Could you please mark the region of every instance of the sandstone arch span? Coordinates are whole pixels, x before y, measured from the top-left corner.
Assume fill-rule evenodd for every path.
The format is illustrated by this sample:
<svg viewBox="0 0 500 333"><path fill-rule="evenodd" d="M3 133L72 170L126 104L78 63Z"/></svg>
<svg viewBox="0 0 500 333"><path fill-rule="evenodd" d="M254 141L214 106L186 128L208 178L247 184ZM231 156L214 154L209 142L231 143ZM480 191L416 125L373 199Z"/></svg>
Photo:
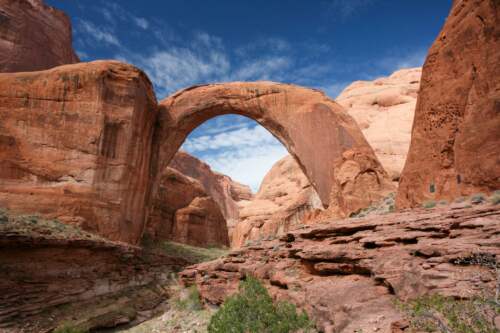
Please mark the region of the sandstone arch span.
<svg viewBox="0 0 500 333"><path fill-rule="evenodd" d="M270 82L235 82L230 83L195 86L178 92L160 102L159 119L154 145L156 150L158 168L165 168L191 131L207 120L216 116L227 114L236 114L248 117L256 121L271 132L277 139L281 141L300 166L317 191L324 206L331 206L340 215L345 215L364 207L380 197L384 190L389 190L391 186L386 174L354 120L339 105L319 91L293 85Z"/></svg>

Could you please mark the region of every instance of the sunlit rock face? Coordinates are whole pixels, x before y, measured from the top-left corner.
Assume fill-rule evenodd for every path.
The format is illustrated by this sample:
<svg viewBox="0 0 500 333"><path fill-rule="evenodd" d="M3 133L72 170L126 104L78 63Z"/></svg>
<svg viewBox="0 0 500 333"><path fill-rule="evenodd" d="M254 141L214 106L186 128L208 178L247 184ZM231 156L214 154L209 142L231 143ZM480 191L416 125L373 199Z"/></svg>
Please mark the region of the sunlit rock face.
<svg viewBox="0 0 500 333"><path fill-rule="evenodd" d="M150 82L143 72L130 65L112 61L97 61L90 63L83 63L61 66L45 71L0 74L0 206L21 213L35 213L67 223L78 224L84 229L114 240L137 243L143 230L147 209L150 177L151 146L157 110L156 99Z"/></svg>
<svg viewBox="0 0 500 333"><path fill-rule="evenodd" d="M348 86L336 99L356 121L385 169L393 181L398 181L404 165L410 144L412 126L417 96L420 83L421 68L401 69L387 77L383 77L372 81L357 81Z"/></svg>
<svg viewBox="0 0 500 333"><path fill-rule="evenodd" d="M237 248L249 243L263 239L272 238L282 234L292 228L303 223L304 219L323 209L321 202L318 195L292 156L287 156L276 163L264 178L257 194L251 200L239 202L240 212L240 221L235 227L231 237L231 246Z"/></svg>
<svg viewBox="0 0 500 333"><path fill-rule="evenodd" d="M72 47L72 32L70 20L63 12L46 5L40 0L0 0L0 72L17 72L42 70L65 64L75 63L79 61Z"/></svg>
<svg viewBox="0 0 500 333"><path fill-rule="evenodd" d="M416 108L411 143L407 160L402 174L397 197L397 206L401 208L418 206L428 200L450 200L454 198L479 192L489 192L500 189L500 21L500 7L497 0L464 0L454 2L452 9L441 32L430 49L423 68L421 85Z"/></svg>

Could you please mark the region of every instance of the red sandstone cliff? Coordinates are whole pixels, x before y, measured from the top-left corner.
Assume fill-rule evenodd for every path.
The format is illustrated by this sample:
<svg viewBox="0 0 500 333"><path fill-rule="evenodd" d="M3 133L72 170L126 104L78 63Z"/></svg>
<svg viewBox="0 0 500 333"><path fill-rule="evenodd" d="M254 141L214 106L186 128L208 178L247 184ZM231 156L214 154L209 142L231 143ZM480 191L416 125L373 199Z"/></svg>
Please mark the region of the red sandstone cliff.
<svg viewBox="0 0 500 333"><path fill-rule="evenodd" d="M497 0L456 0L443 28L430 50L423 68L422 79L416 108L409 154L402 174L397 197L397 206L401 208L418 206L427 200L449 200L453 198L478 192L489 192L500 189L500 6Z"/></svg>
<svg viewBox="0 0 500 333"><path fill-rule="evenodd" d="M48 69L56 66L78 62L79 60L72 47L72 33L70 20L63 12L46 5L40 0L0 0L0 72L13 72L32 71Z"/></svg>

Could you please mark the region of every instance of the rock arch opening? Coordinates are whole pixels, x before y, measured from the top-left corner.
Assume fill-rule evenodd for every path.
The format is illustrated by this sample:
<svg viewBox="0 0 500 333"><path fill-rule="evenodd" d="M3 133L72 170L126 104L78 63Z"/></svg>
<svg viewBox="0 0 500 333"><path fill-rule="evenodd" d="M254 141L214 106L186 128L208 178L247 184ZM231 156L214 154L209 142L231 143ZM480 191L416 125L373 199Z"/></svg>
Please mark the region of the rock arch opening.
<svg viewBox="0 0 500 333"><path fill-rule="evenodd" d="M161 171L167 167L189 134L199 126L208 120L221 115L233 114L248 117L264 127L285 146L318 194L320 201L325 208L329 207L334 215L345 216L380 198L384 188L390 189L390 183L385 172L353 119L337 104L319 91L292 85L269 82L235 82L231 83L195 86L178 92L160 102L156 131L153 141L153 162L152 199L158 192Z"/></svg>

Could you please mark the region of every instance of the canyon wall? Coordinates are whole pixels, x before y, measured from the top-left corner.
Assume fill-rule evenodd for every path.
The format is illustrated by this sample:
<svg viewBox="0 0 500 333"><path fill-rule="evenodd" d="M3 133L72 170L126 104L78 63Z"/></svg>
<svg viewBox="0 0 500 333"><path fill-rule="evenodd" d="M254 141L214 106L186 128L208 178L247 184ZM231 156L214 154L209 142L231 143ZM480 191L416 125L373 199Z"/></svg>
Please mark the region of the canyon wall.
<svg viewBox="0 0 500 333"><path fill-rule="evenodd" d="M61 65L75 63L79 61L72 47L72 32L70 20L63 12L46 5L40 0L0 0L0 72L18 72L44 70Z"/></svg>
<svg viewBox="0 0 500 333"><path fill-rule="evenodd" d="M0 206L22 213L36 213L68 223L73 223L111 239L135 243L139 241L144 223L150 185L149 177L153 128L157 113L156 99L150 82L144 73L132 66L112 61L95 62L61 66L41 72L6 73L0 74L0 188Z"/></svg>
<svg viewBox="0 0 500 333"><path fill-rule="evenodd" d="M452 200L457 197L480 192L489 192L500 189L500 6L497 0L456 0L442 30L430 49L424 65L413 125L411 143L407 160L401 178L396 203L399 208L416 207L429 200Z"/></svg>

